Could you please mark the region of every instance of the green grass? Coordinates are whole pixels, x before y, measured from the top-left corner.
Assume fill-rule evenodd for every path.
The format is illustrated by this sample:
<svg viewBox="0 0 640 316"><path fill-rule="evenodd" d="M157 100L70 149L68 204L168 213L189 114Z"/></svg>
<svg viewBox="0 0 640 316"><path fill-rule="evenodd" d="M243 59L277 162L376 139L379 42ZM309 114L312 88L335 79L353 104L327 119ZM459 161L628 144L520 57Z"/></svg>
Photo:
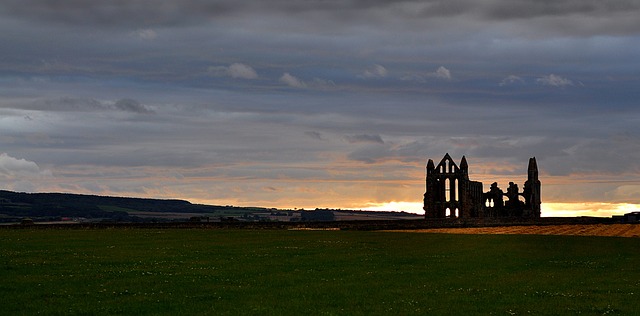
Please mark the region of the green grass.
<svg viewBox="0 0 640 316"><path fill-rule="evenodd" d="M614 314L627 315L640 314L640 239L585 237L464 235L331 231L156 230L134 229L76 230L6 230L0 230L0 288L1 314L13 315L125 314L154 315L160 314L303 315L439 314L462 315L469 314L500 315Z"/></svg>

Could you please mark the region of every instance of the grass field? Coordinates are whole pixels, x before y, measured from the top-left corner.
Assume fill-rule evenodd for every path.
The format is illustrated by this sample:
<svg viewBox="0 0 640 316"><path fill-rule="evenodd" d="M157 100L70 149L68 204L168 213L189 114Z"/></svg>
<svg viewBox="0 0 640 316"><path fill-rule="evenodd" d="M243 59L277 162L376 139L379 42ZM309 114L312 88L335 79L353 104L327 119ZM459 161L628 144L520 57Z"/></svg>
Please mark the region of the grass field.
<svg viewBox="0 0 640 316"><path fill-rule="evenodd" d="M35 229L15 230L0 230L0 313L8 315L60 314L153 314L312 315L429 314L540 315L575 314L598 315L609 314L640 315L640 240L635 238L556 236L423 234L395 232L214 230L154 230L148 229L58 230Z"/></svg>

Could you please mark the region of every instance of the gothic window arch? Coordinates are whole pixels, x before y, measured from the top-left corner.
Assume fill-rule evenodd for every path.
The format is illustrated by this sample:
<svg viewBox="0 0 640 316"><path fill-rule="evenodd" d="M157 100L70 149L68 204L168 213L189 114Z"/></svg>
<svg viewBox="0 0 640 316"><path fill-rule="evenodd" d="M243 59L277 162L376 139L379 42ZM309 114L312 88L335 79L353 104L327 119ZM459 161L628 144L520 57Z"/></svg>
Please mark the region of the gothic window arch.
<svg viewBox="0 0 640 316"><path fill-rule="evenodd" d="M451 182L449 178L446 178L444 184L445 192L445 202L450 202L451 200Z"/></svg>
<svg viewBox="0 0 640 316"><path fill-rule="evenodd" d="M453 178L452 181L451 185L451 189L450 190L454 193L452 197L453 200L455 201L459 201L459 196L457 186L458 188L459 181L456 180L458 179Z"/></svg>

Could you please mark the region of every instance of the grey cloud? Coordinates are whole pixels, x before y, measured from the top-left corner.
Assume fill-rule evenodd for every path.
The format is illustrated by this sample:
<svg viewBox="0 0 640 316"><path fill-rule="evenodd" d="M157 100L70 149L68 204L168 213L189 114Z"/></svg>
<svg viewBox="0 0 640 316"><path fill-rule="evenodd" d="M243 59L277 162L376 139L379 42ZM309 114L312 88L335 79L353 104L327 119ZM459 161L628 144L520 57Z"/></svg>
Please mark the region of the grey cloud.
<svg viewBox="0 0 640 316"><path fill-rule="evenodd" d="M132 99L122 99L115 102L114 107L118 110L129 112L145 114L149 114L154 112L153 111L148 109L148 108L141 104L137 101Z"/></svg>
<svg viewBox="0 0 640 316"><path fill-rule="evenodd" d="M228 66L213 66L208 68L208 72L215 76L227 76L232 78L241 79L254 79L258 78L258 74L251 66L241 63L234 63Z"/></svg>
<svg viewBox="0 0 640 316"><path fill-rule="evenodd" d="M565 146L559 150L552 153L547 157L548 171L554 175L587 174L606 174L636 176L640 173L640 135L636 135L628 133L620 133L596 138L574 139L571 141L565 141Z"/></svg>
<svg viewBox="0 0 640 316"><path fill-rule="evenodd" d="M121 99L114 102L101 101L91 98L61 97L62 98L38 100L30 102L26 102L18 103L18 108L33 110L59 112L83 112L106 111L119 111L143 114L150 114L154 112L137 101L132 99Z"/></svg>
<svg viewBox="0 0 640 316"><path fill-rule="evenodd" d="M26 140L30 143L36 145L43 145L48 146L52 145L61 144L63 143L63 141L51 138L49 135L42 133L31 133L26 135Z"/></svg>
<svg viewBox="0 0 640 316"><path fill-rule="evenodd" d="M377 64L374 65L366 69L365 70L360 76L362 78L366 78L364 79L371 78L381 78L387 76L388 71L387 70L384 66Z"/></svg>
<svg viewBox="0 0 640 316"><path fill-rule="evenodd" d="M427 162L424 160L428 152L436 152L437 140L430 143L426 143L421 141L413 141L406 144L394 144L390 143L380 144L368 144L349 153L348 158L355 161L359 161L367 163L374 163L392 160L422 164ZM446 147L443 147L442 151L447 152Z"/></svg>
<svg viewBox="0 0 640 316"><path fill-rule="evenodd" d="M574 14L593 16L605 15L613 13L622 13L640 10L640 5L637 1L629 0L600 1L594 0L589 1L581 0L541 1L533 0L516 0L514 1L496 1L493 5L487 6L485 13L489 18L504 19L514 19L531 18L545 16L559 16L576 15Z"/></svg>
<svg viewBox="0 0 640 316"><path fill-rule="evenodd" d="M440 66L437 70L432 73L429 74L429 76L445 80L451 80L452 78L451 71L443 66Z"/></svg>
<svg viewBox="0 0 640 316"><path fill-rule="evenodd" d="M386 1L305 1L259 0L247 1L219 0L215 1L199 0L115 0L107 3L87 1L7 0L2 5L4 11L15 16L21 16L36 20L45 20L68 24L103 25L115 26L120 25L172 25L191 24L205 21L211 18L245 14L277 12L287 15L314 12L330 12L338 15L351 14L361 11L388 7L393 4ZM401 1L410 4L413 1Z"/></svg>
<svg viewBox="0 0 640 316"><path fill-rule="evenodd" d="M40 110L49 111L95 111L104 110L105 106L99 101L94 99L84 98L63 97L58 99L54 99L44 100L44 102L37 102L33 104L31 108Z"/></svg>
<svg viewBox="0 0 640 316"><path fill-rule="evenodd" d="M499 83L499 86L507 86L512 85L525 84L525 83L524 79L518 76L514 75L510 75L506 77Z"/></svg>
<svg viewBox="0 0 640 316"><path fill-rule="evenodd" d="M307 84L303 81L296 77L292 75L291 75L287 72L282 75L279 80L283 83L291 87L298 88L306 88Z"/></svg>
<svg viewBox="0 0 640 316"><path fill-rule="evenodd" d="M320 78L315 77L309 84L312 88L321 89L333 89L337 87L337 86L333 80L327 80Z"/></svg>
<svg viewBox="0 0 640 316"><path fill-rule="evenodd" d="M328 20L343 25L394 25L398 24L431 23L434 18L449 19L459 17L466 21L473 19L486 22L531 20L536 26L536 19L545 18L560 19L555 23L543 23L540 28L556 27L558 32L563 32L562 19L569 19L573 22L579 22L591 32L599 34L610 32L619 33L640 29L640 23L635 18L640 10L640 3L632 0L591 1L579 0L541 1L531 0L505 0L483 1L460 0L444 1L435 0L425 1L404 0L396 1L365 1L361 0L345 1L261 0L245 1L220 0L216 1L196 0L119 0L106 2L88 1L8 0L3 2L0 9L10 16L40 21L48 21L71 25L88 25L145 29L156 26L176 26L208 23L213 20L223 20L235 17L247 18L253 16L270 17L296 19L306 22L303 27L312 26L317 31L325 30ZM621 17L601 24L594 18L613 15ZM598 27L588 27L588 23L595 23ZM581 32L577 27L571 32Z"/></svg>
<svg viewBox="0 0 640 316"><path fill-rule="evenodd" d="M536 80L537 83L548 86L559 87L570 86L574 85L572 81L568 79L554 74L549 74L551 75L544 76L537 79Z"/></svg>
<svg viewBox="0 0 640 316"><path fill-rule="evenodd" d="M356 150L348 154L348 158L351 160L372 164L377 162L386 160L393 156L393 153L385 146L375 146L369 145L364 147L356 149Z"/></svg>
<svg viewBox="0 0 640 316"><path fill-rule="evenodd" d="M450 70L443 66L439 66L435 71L421 74L415 73L407 73L398 78L402 81L413 81L421 83L425 83L428 79L433 80L440 80L449 81L453 79Z"/></svg>
<svg viewBox="0 0 640 316"><path fill-rule="evenodd" d="M8 181L18 180L24 178L36 178L50 175L50 171L43 171L35 162L20 158L15 158L5 153L0 153L0 179Z"/></svg>
<svg viewBox="0 0 640 316"><path fill-rule="evenodd" d="M157 38L158 34L152 29L146 28L148 29L139 29L134 32L132 32L132 35L145 40L153 40Z"/></svg>
<svg viewBox="0 0 640 316"><path fill-rule="evenodd" d="M259 77L258 76L255 70L251 67L247 65L239 63L234 63L229 66L227 71L229 75L233 78L251 79L255 79Z"/></svg>
<svg viewBox="0 0 640 316"><path fill-rule="evenodd" d="M13 16L20 16L35 20L41 20L64 24L74 25L119 26L137 27L142 26L180 25L191 24L204 21L209 17L223 15L236 9L232 1L219 1L211 2L207 1L141 0L118 0L106 2L84 1L75 0L67 1L25 0L9 0L0 5L0 9Z"/></svg>
<svg viewBox="0 0 640 316"><path fill-rule="evenodd" d="M353 135L345 136L345 139L350 143L373 143L384 144L384 142L380 135L359 134L361 135Z"/></svg>
<svg viewBox="0 0 640 316"><path fill-rule="evenodd" d="M319 140L324 140L321 133L316 131L305 131L305 135L306 135L314 139Z"/></svg>

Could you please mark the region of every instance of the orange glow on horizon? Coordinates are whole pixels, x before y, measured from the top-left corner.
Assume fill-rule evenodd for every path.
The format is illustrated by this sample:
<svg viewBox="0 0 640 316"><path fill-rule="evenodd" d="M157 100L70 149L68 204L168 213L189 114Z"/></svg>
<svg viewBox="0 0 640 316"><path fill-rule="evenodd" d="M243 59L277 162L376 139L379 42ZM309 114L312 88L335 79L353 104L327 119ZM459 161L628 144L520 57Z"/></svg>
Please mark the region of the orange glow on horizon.
<svg viewBox="0 0 640 316"><path fill-rule="evenodd" d="M364 210L377 211L396 211L398 212L402 211L419 214L424 214L424 210L422 208L424 203L418 202L398 202L394 201L392 202L377 204L372 204L369 206L363 208Z"/></svg>
<svg viewBox="0 0 640 316"><path fill-rule="evenodd" d="M640 204L618 203L586 203L542 203L541 208L542 217L575 217L582 216L605 217L610 217L613 215L622 215L627 213L640 211ZM364 210L379 211L402 211L419 214L425 214L422 209L423 205L421 202L411 202L394 201L386 203L372 204L364 208Z"/></svg>

